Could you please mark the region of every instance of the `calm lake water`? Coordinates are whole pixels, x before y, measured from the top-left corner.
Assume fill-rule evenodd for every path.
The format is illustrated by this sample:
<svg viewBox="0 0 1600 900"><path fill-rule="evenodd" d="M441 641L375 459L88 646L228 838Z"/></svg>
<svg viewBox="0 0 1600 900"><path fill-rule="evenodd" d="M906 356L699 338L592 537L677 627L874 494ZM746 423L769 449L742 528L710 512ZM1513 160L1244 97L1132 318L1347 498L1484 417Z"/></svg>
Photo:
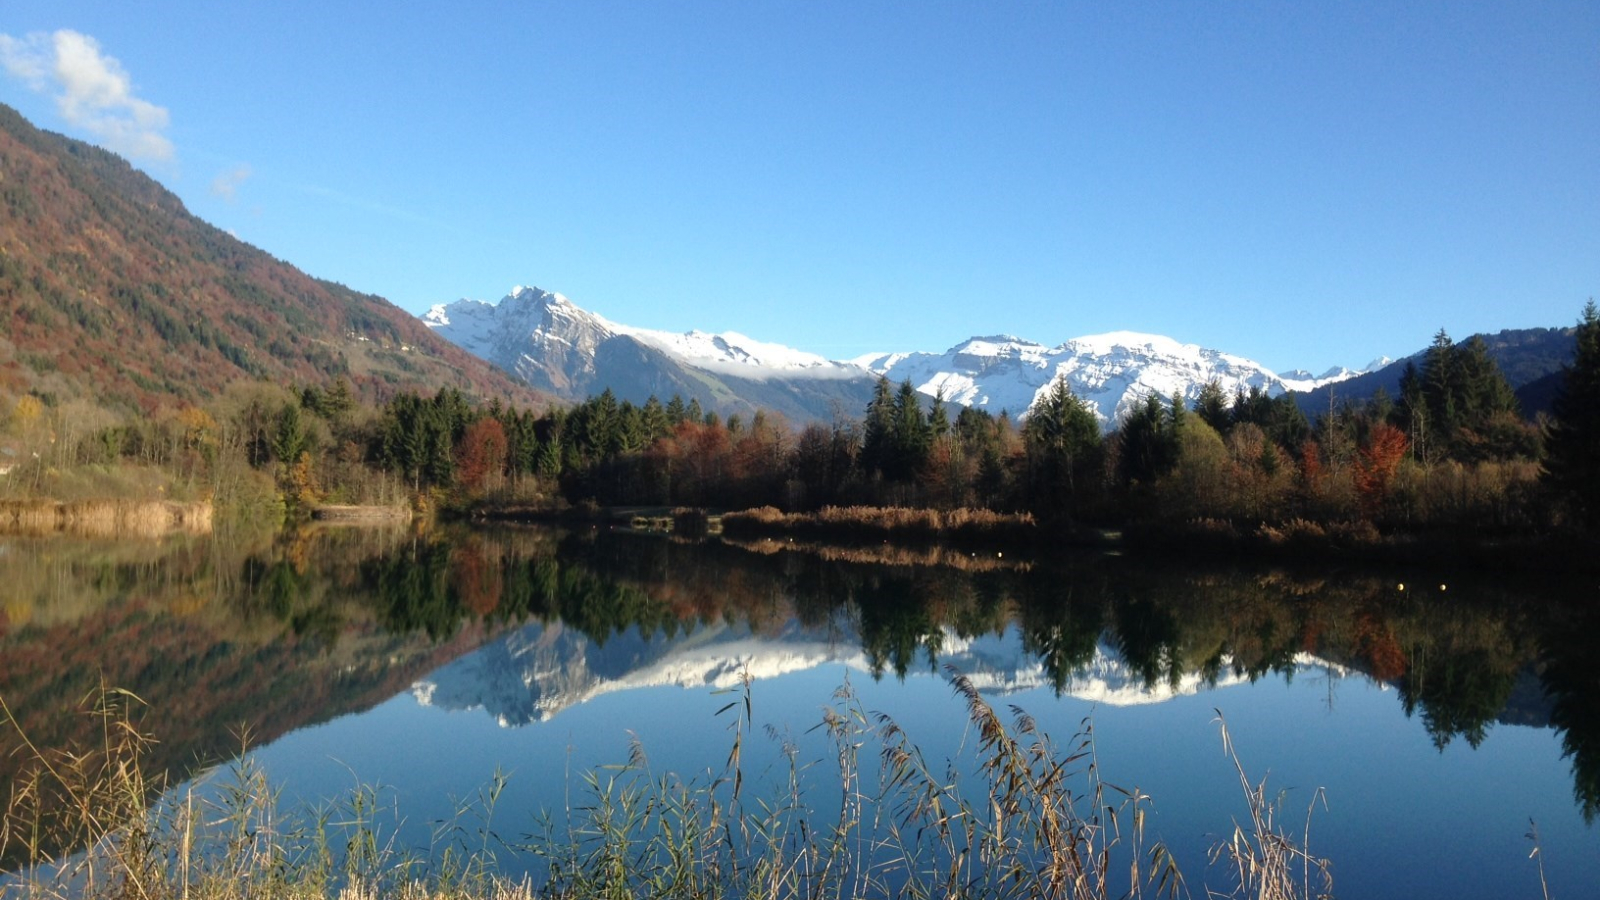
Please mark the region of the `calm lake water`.
<svg viewBox="0 0 1600 900"><path fill-rule="evenodd" d="M1540 897L1528 823L1536 821L1553 897L1600 894L1600 832L1588 823L1600 803L1600 659L1590 649L1600 621L1595 585L1502 582L1444 571L1166 566L1147 558L1090 555L1045 561L951 552L824 548L773 542L690 542L614 531L446 530L317 530L268 538L133 542L0 538L0 693L35 743L62 747L93 737L93 721L69 710L101 683L130 688L148 703L142 723L160 739L150 763L179 775L234 756L247 729L258 761L288 796L314 805L375 784L403 843L421 848L501 771L510 779L492 814L494 831L512 842L535 830L537 813L581 803L581 772L626 761L636 739L654 770L710 780L730 750L730 715L718 713L749 673L755 725L747 770L757 788L780 783L780 735L793 739L803 762L831 752L815 726L841 686L900 725L932 760L969 758L976 738L949 678L962 672L997 709L1023 708L1063 745L1091 721L1104 779L1153 797L1148 833L1172 846L1195 894L1204 880L1226 890L1222 871L1207 871L1207 852L1246 810L1218 731L1221 712L1250 774L1282 792L1284 816L1298 832L1319 788L1327 800L1310 817L1310 849L1332 860L1339 897ZM806 774L819 797L838 789L821 765ZM14 755L0 760L0 791L16 777Z"/></svg>

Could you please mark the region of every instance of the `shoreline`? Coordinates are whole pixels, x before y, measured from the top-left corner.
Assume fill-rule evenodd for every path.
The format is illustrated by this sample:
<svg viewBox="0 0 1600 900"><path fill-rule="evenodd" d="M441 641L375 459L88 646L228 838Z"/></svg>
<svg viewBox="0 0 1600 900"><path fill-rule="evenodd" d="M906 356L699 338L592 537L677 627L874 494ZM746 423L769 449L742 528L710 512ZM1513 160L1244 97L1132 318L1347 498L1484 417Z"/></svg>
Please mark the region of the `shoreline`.
<svg viewBox="0 0 1600 900"><path fill-rule="evenodd" d="M162 537L175 534L201 535L212 533L214 509L210 501L132 500L89 500L67 501L40 499L23 500L0 500L0 534L36 536L54 534L95 537Z"/></svg>
<svg viewBox="0 0 1600 900"><path fill-rule="evenodd" d="M849 545L889 543L912 547L947 544L953 547L1003 551L1034 557L1065 551L1238 558L1300 563L1458 564L1469 568L1583 572L1600 569L1600 539L1576 532L1527 533L1453 529L1384 532L1365 520L1326 522L1298 519L1285 522L1237 524L1227 520L1201 519L1179 522L1134 522L1118 527L1065 526L1041 523L1028 514L1001 514L983 510L942 510L892 507L828 507L812 513L786 513L770 507L725 511L673 508L607 507L565 510L479 505L464 512L467 521L567 524L602 524L699 536L711 532L735 541L780 538ZM700 530L682 526L700 522Z"/></svg>

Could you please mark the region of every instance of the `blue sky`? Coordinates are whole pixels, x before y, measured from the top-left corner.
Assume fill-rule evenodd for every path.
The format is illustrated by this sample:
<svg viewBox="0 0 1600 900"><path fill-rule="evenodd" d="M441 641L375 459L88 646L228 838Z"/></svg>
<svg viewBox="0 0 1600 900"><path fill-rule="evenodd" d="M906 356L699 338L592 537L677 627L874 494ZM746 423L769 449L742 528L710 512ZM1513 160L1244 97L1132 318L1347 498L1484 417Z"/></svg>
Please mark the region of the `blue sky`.
<svg viewBox="0 0 1600 900"><path fill-rule="evenodd" d="M889 2L551 2L431 4L360 2L98 2L2 0L0 97L38 125L116 149L180 195L193 212L311 273L386 297L414 313L455 298L499 299L514 283L545 286L622 323L665 329L732 330L840 358L877 350L942 350L973 334L1011 333L1048 344L1110 330L1149 331L1247 356L1279 370L1353 364L1421 349L1441 326L1457 337L1505 328L1571 324L1600 286L1600 3L1584 2L1247 3Z"/></svg>

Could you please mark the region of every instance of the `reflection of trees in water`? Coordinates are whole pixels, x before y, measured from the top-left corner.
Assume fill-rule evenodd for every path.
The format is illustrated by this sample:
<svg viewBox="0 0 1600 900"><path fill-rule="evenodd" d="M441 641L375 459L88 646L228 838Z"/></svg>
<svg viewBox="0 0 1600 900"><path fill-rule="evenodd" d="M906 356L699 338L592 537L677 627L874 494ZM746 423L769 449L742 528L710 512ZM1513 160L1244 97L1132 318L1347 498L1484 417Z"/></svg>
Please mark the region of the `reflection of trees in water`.
<svg viewBox="0 0 1600 900"><path fill-rule="evenodd" d="M1022 594L1016 607L1016 622L1025 651L1039 658L1057 694L1062 694L1070 685L1074 677L1094 661L1105 624L1105 603L1102 594L1090 585L1064 581L1055 583L1032 585L1036 589Z"/></svg>
<svg viewBox="0 0 1600 900"><path fill-rule="evenodd" d="M1397 589L1403 577L1349 572L1164 567L1146 558L1088 556L1024 568L883 565L785 550L757 553L714 541L698 544L622 533L449 529L435 535L316 533L250 545L234 555L194 542L120 557L98 549L76 556L12 554L8 581L54 592L29 606L8 601L0 686L49 741L43 711L69 705L85 692L93 672L166 706L154 723L168 749L189 759L227 749L227 728L249 721L266 735L366 703L416 674L425 661L448 658L508 624L558 621L602 644L627 631L671 637L724 621L770 635L795 626L853 636L877 676L937 668L952 638L964 640L1016 630L1023 650L1040 664L1056 692L1067 692L1108 644L1149 689L1197 675L1210 684L1229 673L1253 679L1292 672L1302 650L1396 685L1402 703L1441 748L1459 736L1477 747L1497 721L1520 673L1537 670L1572 764L1577 798L1589 816L1600 810L1600 664L1586 646L1600 621L1549 591L1533 603L1518 588L1481 584L1452 585L1448 595Z"/></svg>
<svg viewBox="0 0 1600 900"><path fill-rule="evenodd" d="M1516 670L1500 665L1488 648L1469 648L1421 649L1413 655L1412 664L1398 682L1402 702L1408 717L1420 709L1422 722L1440 751L1456 736L1462 737L1475 749L1486 737L1489 727L1504 707L1516 678Z"/></svg>
<svg viewBox="0 0 1600 900"><path fill-rule="evenodd" d="M1546 625L1544 637L1544 665L1541 675L1546 696L1551 705L1550 721L1562 734L1564 755L1571 760L1575 798L1586 820L1591 824L1600 816L1600 655L1595 654L1594 639L1600 632L1600 608L1590 605L1586 610L1559 615Z"/></svg>
<svg viewBox="0 0 1600 900"><path fill-rule="evenodd" d="M1292 678L1298 653L1311 652L1396 686L1407 715L1415 715L1440 749L1458 737L1477 747L1501 715L1518 677L1538 656L1538 643L1520 597L1497 586L1460 585L1447 596L1400 589L1403 578L1361 574L1335 577L1233 568L1164 568L1145 559L1088 557L1063 565L964 571L955 568L861 563L844 554L749 552L717 542L698 544L620 533L584 532L553 541L542 531L419 540L361 566L386 628L443 638L465 622L560 621L600 644L630 628L645 636L677 634L711 622L730 621L770 634L792 620L813 628L849 622L874 675L903 677L915 668L937 669L949 634L964 639L1017 629L1024 650L1040 662L1056 691L1064 693L1094 660L1104 640L1146 688L1175 687L1192 674L1212 685L1226 673L1256 679L1276 673ZM301 633L330 627L281 595L305 592L303 575L273 570L255 579L262 603ZM1589 701L1596 691L1571 653L1545 665L1546 685L1565 710ZM1578 774L1595 770L1582 716L1562 718Z"/></svg>
<svg viewBox="0 0 1600 900"><path fill-rule="evenodd" d="M241 730L258 742L391 697L423 673L466 650L466 643L409 639L376 623L374 594L361 591L354 563L367 554L388 552L397 542L354 532L321 532L282 539L241 540L231 536L163 541L88 541L58 538L26 543L5 542L6 624L0 631L0 688L26 737L42 748L91 750L104 742L100 721L73 711L104 686L127 689L147 703L136 712L144 730L159 737L143 763L153 784L164 772L176 775L239 752ZM14 784L26 756L14 752L17 732L0 728L0 784Z"/></svg>

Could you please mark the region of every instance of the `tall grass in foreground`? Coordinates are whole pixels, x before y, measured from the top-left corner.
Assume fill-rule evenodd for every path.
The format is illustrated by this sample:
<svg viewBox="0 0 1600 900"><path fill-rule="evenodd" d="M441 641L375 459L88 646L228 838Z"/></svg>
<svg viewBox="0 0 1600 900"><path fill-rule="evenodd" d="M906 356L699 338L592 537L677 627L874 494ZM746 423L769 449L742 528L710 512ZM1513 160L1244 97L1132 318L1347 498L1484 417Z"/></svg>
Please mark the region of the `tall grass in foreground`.
<svg viewBox="0 0 1600 900"><path fill-rule="evenodd" d="M102 722L103 744L87 751L47 751L20 740L35 766L12 790L0 829L0 853L15 872L0 881L0 897L225 900L252 898L819 898L1082 898L1191 896L1177 863L1162 843L1146 839L1149 796L1102 780L1090 721L1061 749L1019 708L1006 721L963 675L952 672L952 686L965 707L973 738L960 758L932 763L892 718L867 711L847 684L838 690L816 728L827 738L826 765L837 773L825 788L808 787L811 767L789 735L767 728L781 750L777 766L751 776L752 694L749 681L717 715L729 721L730 751L719 767L694 780L652 770L645 747L635 740L626 763L582 772L563 816L547 815L518 840L504 839L494 810L505 779L498 774L455 818L437 827L431 848L397 847L398 815L373 788L360 787L329 807L289 811L248 756L199 785L171 791L146 781L139 762L150 741L133 723L134 697L121 691L104 691L89 710ZM1224 726L1224 749L1238 770L1249 814L1215 852L1229 885L1202 894L1269 899L1325 896L1329 868L1276 823L1277 804L1246 777ZM538 881L505 877L502 854L527 854L546 865ZM9 709L0 701L6 725L16 729Z"/></svg>

